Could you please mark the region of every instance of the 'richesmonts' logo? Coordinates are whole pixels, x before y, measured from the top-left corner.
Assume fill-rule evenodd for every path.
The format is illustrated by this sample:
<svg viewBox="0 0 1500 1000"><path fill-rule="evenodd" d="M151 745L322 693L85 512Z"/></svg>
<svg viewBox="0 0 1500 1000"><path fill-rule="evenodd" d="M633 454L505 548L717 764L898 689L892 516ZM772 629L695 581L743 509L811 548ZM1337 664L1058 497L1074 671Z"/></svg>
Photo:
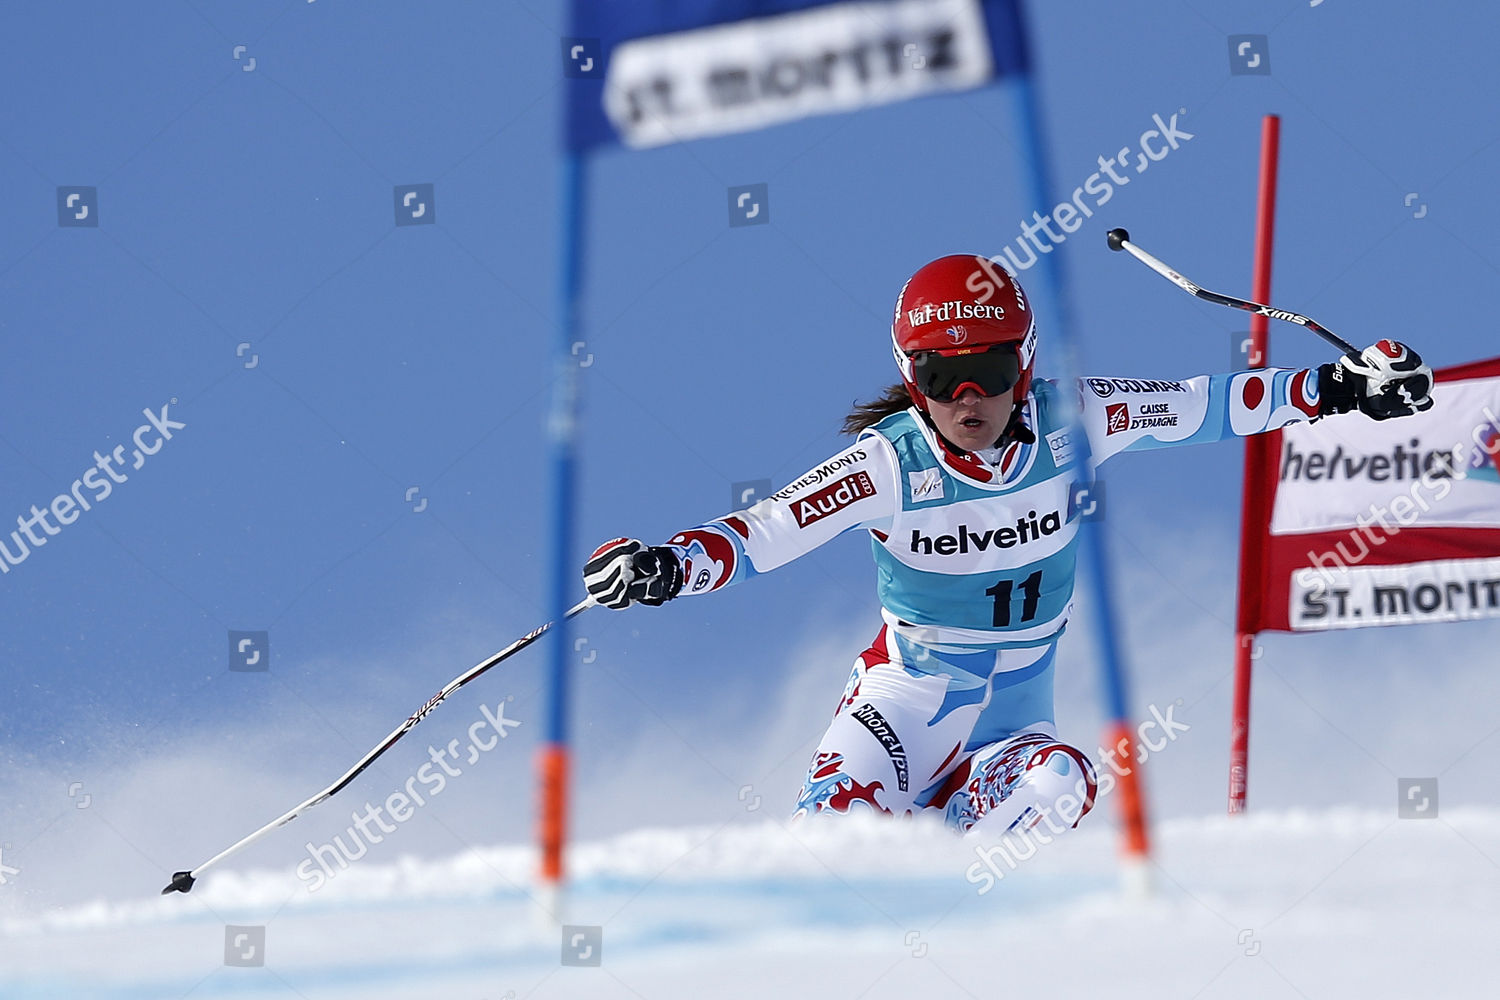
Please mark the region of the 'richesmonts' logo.
<svg viewBox="0 0 1500 1000"><path fill-rule="evenodd" d="M863 448L856 448L834 458L809 472L794 482L771 495L772 499L785 500L795 496L798 491L817 484L837 470L866 460L867 454Z"/></svg>

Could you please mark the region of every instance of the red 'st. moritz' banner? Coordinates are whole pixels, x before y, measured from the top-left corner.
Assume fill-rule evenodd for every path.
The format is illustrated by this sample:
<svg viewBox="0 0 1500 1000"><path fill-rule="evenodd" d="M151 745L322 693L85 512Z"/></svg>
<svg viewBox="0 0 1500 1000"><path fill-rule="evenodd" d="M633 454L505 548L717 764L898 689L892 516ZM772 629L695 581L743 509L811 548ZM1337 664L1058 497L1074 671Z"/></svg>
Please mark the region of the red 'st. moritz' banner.
<svg viewBox="0 0 1500 1000"><path fill-rule="evenodd" d="M1251 625L1254 630L1299 631L1500 617L1500 358L1438 371L1432 410L1415 416L1379 422L1352 413L1276 430L1268 453L1278 465L1267 476L1274 485L1268 524L1263 525L1266 569Z"/></svg>

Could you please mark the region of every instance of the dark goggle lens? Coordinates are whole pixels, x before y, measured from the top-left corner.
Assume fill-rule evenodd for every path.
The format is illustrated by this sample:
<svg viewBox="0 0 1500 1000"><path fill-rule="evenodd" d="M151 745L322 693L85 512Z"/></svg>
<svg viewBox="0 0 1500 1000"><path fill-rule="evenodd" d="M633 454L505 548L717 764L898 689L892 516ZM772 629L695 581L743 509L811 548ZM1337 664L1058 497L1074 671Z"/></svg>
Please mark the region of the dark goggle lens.
<svg viewBox="0 0 1500 1000"><path fill-rule="evenodd" d="M947 356L932 351L922 352L913 359L914 383L924 396L943 402L952 402L958 388L971 383L985 396L998 396L1016 385L1020 378L1021 368L1019 357L1013 348L1001 346L981 353Z"/></svg>

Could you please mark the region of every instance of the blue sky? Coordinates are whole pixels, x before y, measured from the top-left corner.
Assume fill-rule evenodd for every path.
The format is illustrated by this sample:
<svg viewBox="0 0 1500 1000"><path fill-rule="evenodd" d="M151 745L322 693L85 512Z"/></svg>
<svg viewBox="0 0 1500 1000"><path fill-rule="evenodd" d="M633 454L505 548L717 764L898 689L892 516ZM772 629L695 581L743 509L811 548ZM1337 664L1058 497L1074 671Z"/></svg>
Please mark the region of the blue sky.
<svg viewBox="0 0 1500 1000"><path fill-rule="evenodd" d="M554 314L560 3L179 2L128 10L112 4L28 5L8 12L1 64L0 198L0 518L46 503L165 404L185 427L102 502L0 579L0 763L26 793L1 817L0 844L32 845L74 824L64 786L80 780L117 814L134 864L185 866L331 778L451 676L545 619L547 358ZM1282 177L1273 299L1360 343L1397 336L1438 366L1494 355L1495 177L1500 170L1494 10L1375 3L1110 4L1029 5L1057 188L1080 186L1107 156L1174 111L1192 136L1062 243L1087 373L1172 378L1225 370L1241 314L1196 302L1103 244L1114 224L1206 286L1248 295L1260 115L1283 115ZM887 311L908 273L944 252L997 253L1033 210L1014 150L1012 96L1004 86L669 148L597 156L591 179L579 548L621 533L656 539L727 511L733 482L787 481L840 446L837 426L849 403L890 382ZM846 538L752 586L663 608L583 618L578 721L582 780L609 809L580 802L579 825L602 829L732 806L746 758L789 781L877 617L866 542ZM1108 465L1110 545L1122 567L1127 646L1141 679L1137 697L1209 694L1193 781L1152 788L1172 809L1219 809L1241 450L1233 444L1129 457ZM1493 623L1268 642L1285 664L1327 666L1264 698L1328 715L1368 696L1367 714L1322 721L1258 708L1256 753L1292 786L1264 790L1270 801L1299 801L1292 744L1317 737L1336 747L1407 710L1435 716L1497 634ZM470 837L525 836L524 809L496 812L495 797L530 802L522 751L503 776L451 806ZM531 654L447 707L455 726L505 691L538 734L542 657ZM1087 744L1096 728L1088 641L1078 636L1059 684L1065 723ZM226 632L268 629L273 667L266 675L226 670ZM767 183L771 225L728 228L726 188ZM436 225L394 227L393 187L433 183ZM58 227L57 187L97 186L98 228ZM1272 74L1230 75L1227 36L1267 34ZM1309 366L1332 355L1300 329L1273 328L1272 363ZM133 826L119 816L177 796L173 810ZM1450 758L1482 738L1462 724ZM1418 660L1428 674L1414 692L1406 668ZM1052 365L1043 313L1040 371Z"/></svg>

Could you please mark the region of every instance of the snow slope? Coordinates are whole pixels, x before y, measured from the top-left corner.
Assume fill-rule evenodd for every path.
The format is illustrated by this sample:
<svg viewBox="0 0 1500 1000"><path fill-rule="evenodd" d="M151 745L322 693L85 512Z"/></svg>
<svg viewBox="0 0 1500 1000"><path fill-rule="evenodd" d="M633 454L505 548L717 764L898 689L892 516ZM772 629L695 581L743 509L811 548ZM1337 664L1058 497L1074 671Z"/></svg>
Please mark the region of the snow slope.
<svg viewBox="0 0 1500 1000"><path fill-rule="evenodd" d="M1351 808L1172 821L1158 827L1151 898L1123 894L1113 832L1099 817L1012 867L992 853L1003 878L983 877L976 848L926 824L859 819L788 827L768 820L689 829L646 830L576 847L565 920L601 928L601 966L562 966L562 934L530 892L534 858L530 848L503 845L435 861L356 862L315 893L289 871L227 871L208 876L191 895L97 902L0 923L0 995L10 1000L45 998L303 997L309 1000L408 998L633 997L1010 997L1494 997L1493 963L1500 926L1500 809L1458 809L1427 822ZM225 967L225 925L265 926L264 967Z"/></svg>

